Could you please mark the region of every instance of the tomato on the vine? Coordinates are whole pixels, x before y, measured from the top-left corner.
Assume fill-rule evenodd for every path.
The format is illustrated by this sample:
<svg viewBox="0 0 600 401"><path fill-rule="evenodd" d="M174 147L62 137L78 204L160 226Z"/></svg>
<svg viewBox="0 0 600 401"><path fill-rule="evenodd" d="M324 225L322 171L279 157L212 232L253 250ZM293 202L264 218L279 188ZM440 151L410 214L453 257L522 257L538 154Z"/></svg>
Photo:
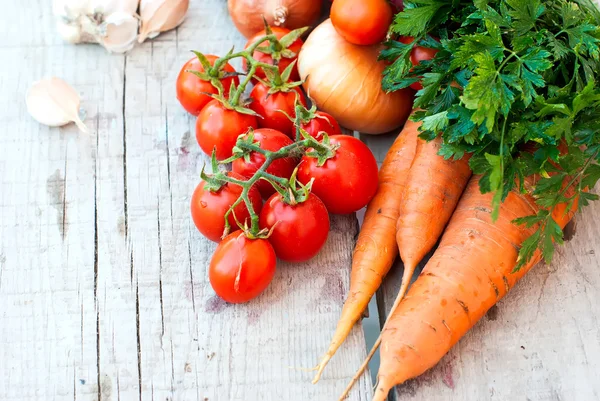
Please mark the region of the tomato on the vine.
<svg viewBox="0 0 600 401"><path fill-rule="evenodd" d="M307 103L304 95L299 88L294 88L287 92L281 91L274 93L269 93L269 87L259 81L254 87L250 94L251 101L249 107L264 118L258 120L258 125L262 128L269 128L277 130L283 133L293 139L295 139L295 129L292 121L287 117L295 118L295 102L297 97L306 108Z"/></svg>
<svg viewBox="0 0 600 401"><path fill-rule="evenodd" d="M285 203L281 194L277 193L270 197L265 204L260 215L260 228L273 229L269 239L277 256L284 261L295 262L301 262L309 260L319 252L327 240L330 225L328 212L322 201L311 192L305 201L294 205Z"/></svg>
<svg viewBox="0 0 600 401"><path fill-rule="evenodd" d="M286 48L288 50L294 53L294 56L289 58L282 56L278 62L274 60L271 54L264 53L257 50L253 52L252 57L258 61L264 63L271 65L277 65L280 73L282 73L293 61L297 59L298 54L304 42L302 39L297 39ZM269 27L273 33L279 40L292 31L288 29L281 27ZM266 31L262 30L249 39L245 47L247 48L259 39L266 36ZM290 81L298 81L300 77L295 65L290 76ZM266 77L263 69L259 67L256 72L255 76L263 79ZM242 63L244 71L248 71L247 60L243 58ZM260 44L261 47L269 47L270 43L266 41Z"/></svg>
<svg viewBox="0 0 600 401"><path fill-rule="evenodd" d="M185 63L180 71L176 81L176 90L177 98L184 109L190 113L197 116L205 105L213 99L207 94L218 94L218 90L208 81L203 80L187 70L191 70L200 72L204 72L204 68L198 58L194 57ZM231 84L239 85L239 80L237 76L233 76L221 79L225 95L229 93ZM223 71L227 73L235 73L235 69L228 63L223 66ZM212 66L218 57L213 55L205 55Z"/></svg>
<svg viewBox="0 0 600 401"><path fill-rule="evenodd" d="M438 50L421 46L415 46L412 50L410 56L410 60L413 66L418 65L421 61L425 61L432 60L435 56L437 54ZM414 38L405 36L399 38L399 42L406 44L411 44L414 40ZM424 88L420 82L416 82L412 84L411 83L410 87L418 91Z"/></svg>
<svg viewBox="0 0 600 401"><path fill-rule="evenodd" d="M358 139L350 136L341 135L330 137L330 145L337 146L334 156L326 161L322 166L318 166L318 158L304 155L299 165L298 176L299 181L306 184L313 178L315 178L311 191L320 198L331 213L338 214L347 214L357 211L366 206L376 193L378 185L378 168L376 160L369 148Z"/></svg>
<svg viewBox="0 0 600 401"><path fill-rule="evenodd" d="M205 106L198 116L196 123L196 139L201 148L207 155L211 155L216 147L216 159L223 160L232 156L232 150L236 143L238 136L247 132L249 128L257 128L258 123L256 117L252 115L244 114L234 110L230 110L219 101L214 99Z"/></svg>
<svg viewBox="0 0 600 401"><path fill-rule="evenodd" d="M225 229L225 221L224 216L236 200L238 199L242 192L242 187L232 183L226 183L218 190L214 192L206 188L206 182L202 181L196 188L191 199L191 212L194 223L199 231L207 238L216 242L220 241ZM233 231L239 228L235 220L236 219L242 224L250 219L250 215L244 202L241 202L228 217L228 221ZM250 190L248 195L254 210L258 215L262 207L262 199L256 187L254 185ZM236 173L232 172L227 174L233 178L244 181L244 177Z"/></svg>
<svg viewBox="0 0 600 401"><path fill-rule="evenodd" d="M289 137L278 131L271 129L262 128L253 131L254 140L259 142L259 148L270 151L277 151L284 147L292 144L293 142ZM233 161L232 168L234 172L246 177L251 178L256 172L265 162L265 157L258 152L252 151L248 157L248 162L244 158L240 158ZM286 157L273 161L266 170L267 173L287 179L292 175L294 169L298 163L298 159L291 157ZM268 181L260 180L255 184L261 194L265 199L272 195L275 191L272 185Z"/></svg>
<svg viewBox="0 0 600 401"><path fill-rule="evenodd" d="M333 116L325 112L321 111L315 111L315 118L311 119L309 122L301 124L301 128L305 130L308 134L317 139L320 140L323 138L322 132L326 132L325 133L330 136L337 135L342 135L341 129L338 123Z"/></svg>
<svg viewBox="0 0 600 401"><path fill-rule="evenodd" d="M372 45L380 42L384 40L393 18L392 6L385 0L335 0L331 8L331 21L337 32L349 42L358 45Z"/></svg>
<svg viewBox="0 0 600 401"><path fill-rule="evenodd" d="M209 268L209 280L212 287L218 296L230 303L241 303L246 302L256 297L266 289L272 280L276 270L276 255L269 241L265 239L250 239L241 231L236 231L223 239L216 249L211 260Z"/></svg>

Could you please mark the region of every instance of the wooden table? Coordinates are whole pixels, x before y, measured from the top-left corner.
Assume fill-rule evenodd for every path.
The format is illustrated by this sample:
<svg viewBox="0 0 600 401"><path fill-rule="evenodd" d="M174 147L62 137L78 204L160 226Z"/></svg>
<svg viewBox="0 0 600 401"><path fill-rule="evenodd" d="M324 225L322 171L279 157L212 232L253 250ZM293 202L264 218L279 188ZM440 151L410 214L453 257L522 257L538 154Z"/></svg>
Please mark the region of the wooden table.
<svg viewBox="0 0 600 401"><path fill-rule="evenodd" d="M312 374L301 370L313 366L331 338L347 290L352 249L358 226L354 216L333 217L331 237L322 253L308 264L280 265L272 285L260 298L246 305L230 306L216 298L207 280L207 264L216 245L200 237L189 217L189 200L206 159L194 139L194 119L184 112L175 98L174 80L190 49L221 54L246 42L229 21L225 0L193 0L187 21L178 29L139 46L126 55L110 55L96 45L65 45L56 33L49 1L11 1L0 17L0 55L0 120L3 126L0 148L0 401L94 400L309 401L334 401L365 355L365 339L359 325L332 361L318 386L310 384ZM600 263L600 229L593 218L600 215L600 204L595 204L579 218L575 239L560 249L553 266L539 266L430 373L398 389L398 397L419 400L595 400L600 398ZM30 82L53 74L71 83L81 93L91 135L80 134L73 125L54 130L38 124L28 116L23 99ZM402 270L397 268L379 296L380 312L384 313ZM349 397L354 401L371 399L371 380L365 375ZM390 139L366 138L381 158Z"/></svg>

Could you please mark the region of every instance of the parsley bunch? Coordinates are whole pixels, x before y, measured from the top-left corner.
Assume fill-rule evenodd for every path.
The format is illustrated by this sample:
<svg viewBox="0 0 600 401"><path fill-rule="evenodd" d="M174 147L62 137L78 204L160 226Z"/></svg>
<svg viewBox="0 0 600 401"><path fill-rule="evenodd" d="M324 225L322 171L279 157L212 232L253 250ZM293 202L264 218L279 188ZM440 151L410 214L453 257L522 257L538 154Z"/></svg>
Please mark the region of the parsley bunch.
<svg viewBox="0 0 600 401"><path fill-rule="evenodd" d="M480 188L483 193L494 192L493 218L497 218L500 204L514 188L525 192L524 178L537 173L539 177L532 194L540 207L539 214L516 220L516 224L540 227L523 245L520 251L518 269L531 259L537 249L541 250L546 261L551 261L555 243L562 243L563 233L550 214L553 207L563 202L573 206L576 198L580 208L599 197L585 190L593 187L600 178L600 39L600 12L590 0L406 0L404 11L397 15L391 29L392 36L410 36L416 39L409 45L390 39L380 57L393 63L384 72L382 86L387 92L407 87L420 80L424 87L416 95L414 106L423 110L415 113L413 120L422 122L421 137L429 140L441 135L444 142L439 154L447 158L461 158L466 153L471 153L470 167L476 175L481 173ZM413 67L410 61L410 52L415 45L438 49L437 57ZM535 153L522 151L535 145Z"/></svg>

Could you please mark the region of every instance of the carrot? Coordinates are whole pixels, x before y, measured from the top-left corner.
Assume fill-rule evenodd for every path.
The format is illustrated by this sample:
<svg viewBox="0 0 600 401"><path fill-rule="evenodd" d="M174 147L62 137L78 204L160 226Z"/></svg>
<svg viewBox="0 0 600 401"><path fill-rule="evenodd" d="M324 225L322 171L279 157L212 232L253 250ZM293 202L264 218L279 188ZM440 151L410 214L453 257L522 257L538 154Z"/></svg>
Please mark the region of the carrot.
<svg viewBox="0 0 600 401"><path fill-rule="evenodd" d="M492 222L492 194L480 194L479 177L473 177L449 223L438 248L398 308L389 318L388 324L382 333L381 362L378 377L378 382L373 401L383 401L392 387L421 374L434 366L467 331L477 323L542 257L539 253L518 272L512 273L517 261L520 246L538 227L518 226L511 222L516 218L527 216L537 213L539 209L530 195L512 191L501 205L498 221ZM563 228L571 218L577 205L567 213L566 205L561 205L553 210L553 219ZM534 179L530 177L525 180L526 189L534 184Z"/></svg>
<svg viewBox="0 0 600 401"><path fill-rule="evenodd" d="M436 244L453 213L472 174L469 165L470 154L459 160L446 160L438 153L443 142L441 136L431 141L418 140L416 152L400 202L396 233L396 239L404 268L400 289L390 311L392 315L407 291L410 281L417 266L425 256ZM379 336L365 360L346 389L345 395L350 390L354 383L362 374L381 342L381 336ZM387 322L382 326L385 329Z"/></svg>
<svg viewBox="0 0 600 401"><path fill-rule="evenodd" d="M368 206L361 231L354 251L351 275L349 295L343 307L340 319L328 349L317 367L317 372L313 384L318 381L323 370L331 358L349 334L355 323L360 319L370 300L381 284L383 278L390 269L398 253L394 235L398 213L399 203L403 192L408 171L415 155L419 124L408 121L403 129L389 150L379 172L379 185L377 193Z"/></svg>
<svg viewBox="0 0 600 401"><path fill-rule="evenodd" d="M404 265L404 270L400 290L394 305L398 304L406 292L412 276L417 266L429 251L434 247L451 217L472 174L468 164L470 156L466 156L459 160L446 160L438 155L442 142L442 138L438 137L430 143L420 139L417 146L417 153L410 170L405 192L401 201L396 236L399 252Z"/></svg>

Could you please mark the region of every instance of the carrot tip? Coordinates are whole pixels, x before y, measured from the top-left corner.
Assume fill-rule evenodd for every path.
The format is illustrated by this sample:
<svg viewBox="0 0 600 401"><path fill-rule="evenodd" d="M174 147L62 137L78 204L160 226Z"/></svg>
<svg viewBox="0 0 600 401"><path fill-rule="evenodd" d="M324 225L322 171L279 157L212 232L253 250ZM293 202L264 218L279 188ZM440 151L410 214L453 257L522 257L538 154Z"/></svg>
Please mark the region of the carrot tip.
<svg viewBox="0 0 600 401"><path fill-rule="evenodd" d="M317 370L317 372L313 380L312 379L312 384L316 384L320 379L322 373L324 369L330 360L331 359L331 355L330 354L326 354L318 365L314 368L311 370Z"/></svg>
<svg viewBox="0 0 600 401"><path fill-rule="evenodd" d="M385 378L382 382L381 377L381 375L378 375L377 379L378 381L376 389L375 389L372 401L386 401L388 396L389 391L390 391L392 386L387 385Z"/></svg>

